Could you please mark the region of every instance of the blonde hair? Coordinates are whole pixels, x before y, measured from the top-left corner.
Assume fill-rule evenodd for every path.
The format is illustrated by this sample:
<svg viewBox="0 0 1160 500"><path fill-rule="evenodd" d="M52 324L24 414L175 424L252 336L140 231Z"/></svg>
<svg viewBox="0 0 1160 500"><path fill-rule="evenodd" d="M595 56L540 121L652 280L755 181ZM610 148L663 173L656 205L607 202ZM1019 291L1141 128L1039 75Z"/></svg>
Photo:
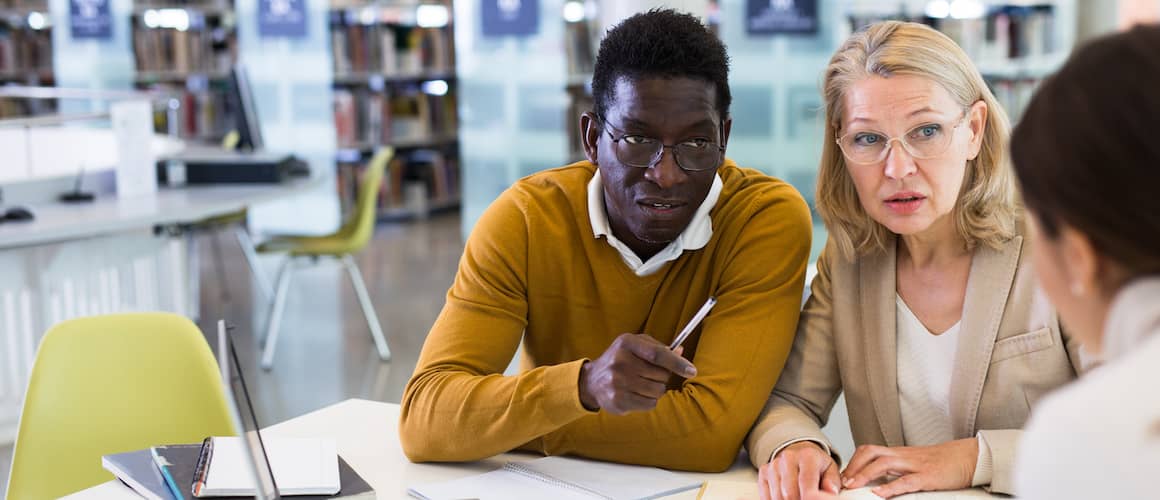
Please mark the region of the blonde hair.
<svg viewBox="0 0 1160 500"><path fill-rule="evenodd" d="M829 232L830 238L848 259L877 250L884 250L891 239L889 230L869 216L862 207L843 155L835 140L843 115L843 97L853 83L874 75L888 78L895 75L908 75L924 77L937 83L965 108L981 100L987 105L986 121L979 154L967 163L966 173L952 215L957 231L965 240L969 250L980 242L994 248L1015 234L1019 207L1015 182L1007 151L1010 125L1007 116L966 54L947 36L925 25L909 22L888 21L874 24L850 36L832 57L824 75L823 94L826 105L825 135L817 182L817 208Z"/></svg>

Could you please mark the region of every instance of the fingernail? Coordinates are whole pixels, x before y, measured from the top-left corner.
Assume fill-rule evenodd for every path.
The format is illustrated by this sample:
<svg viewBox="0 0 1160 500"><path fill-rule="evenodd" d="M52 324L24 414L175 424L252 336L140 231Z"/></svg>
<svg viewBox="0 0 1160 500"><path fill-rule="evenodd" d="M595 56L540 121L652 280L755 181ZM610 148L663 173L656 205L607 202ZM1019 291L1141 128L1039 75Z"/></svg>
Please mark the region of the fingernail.
<svg viewBox="0 0 1160 500"><path fill-rule="evenodd" d="M844 478L842 482L843 487L849 487L849 485L853 482L853 478Z"/></svg>
<svg viewBox="0 0 1160 500"><path fill-rule="evenodd" d="M697 372L696 368L691 365L686 365L683 371L686 378L691 378L696 376Z"/></svg>
<svg viewBox="0 0 1160 500"><path fill-rule="evenodd" d="M838 483L834 482L830 482L830 486L833 492L836 493L840 492L841 488L841 487Z"/></svg>

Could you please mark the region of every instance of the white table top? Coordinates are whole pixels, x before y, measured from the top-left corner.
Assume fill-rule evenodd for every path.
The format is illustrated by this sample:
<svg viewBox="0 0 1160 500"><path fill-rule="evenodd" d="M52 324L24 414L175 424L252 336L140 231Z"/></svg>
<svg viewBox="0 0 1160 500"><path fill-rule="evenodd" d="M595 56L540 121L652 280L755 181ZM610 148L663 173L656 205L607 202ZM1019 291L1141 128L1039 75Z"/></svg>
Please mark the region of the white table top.
<svg viewBox="0 0 1160 500"><path fill-rule="evenodd" d="M240 184L194 185L177 188L159 187L156 194L129 198L119 198L113 195L100 196L92 203L49 203L27 207L35 216L34 220L26 222L6 222L0 225L0 248L20 247L95 236L138 229L146 229L155 225L191 222L240 210L252 204L278 199L316 186L325 179L318 177L296 179L276 184Z"/></svg>
<svg viewBox="0 0 1160 500"><path fill-rule="evenodd" d="M533 460L537 455L508 453L477 462L454 464L415 464L406 459L398 439L397 428L400 405L355 399L350 399L308 414L291 419L263 430L263 435L286 437L300 437L331 438L336 440L338 452L375 490L378 499L407 499L406 489L411 485L454 479L498 469L507 462ZM117 481L110 481L66 497L71 500L130 500L138 498L132 491ZM756 473L746 460L739 460L729 471L719 474L679 473L700 480L756 481ZM901 498L920 498L924 500L954 500L972 498L991 498L977 489L962 492L909 495ZM697 491L693 490L666 498L692 500L697 497Z"/></svg>

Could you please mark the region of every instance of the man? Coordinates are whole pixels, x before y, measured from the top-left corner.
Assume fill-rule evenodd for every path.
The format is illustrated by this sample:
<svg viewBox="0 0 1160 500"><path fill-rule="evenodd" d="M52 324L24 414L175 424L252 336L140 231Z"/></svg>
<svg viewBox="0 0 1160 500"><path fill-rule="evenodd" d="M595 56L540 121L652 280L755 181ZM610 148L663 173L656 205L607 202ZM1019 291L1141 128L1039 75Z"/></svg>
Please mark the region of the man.
<svg viewBox="0 0 1160 500"><path fill-rule="evenodd" d="M413 461L470 461L517 449L687 470L721 471L733 464L742 441L771 391L792 344L810 246L811 229L807 206L792 186L752 170L742 169L723 157L730 130L727 56L723 44L694 17L669 10L656 10L633 16L609 31L600 46L593 78L594 110L580 118L587 161L529 176L505 191L482 216L470 237L444 309L434 325L403 396L400 435L405 453ZM684 345L672 352L667 345L711 295L719 302ZM522 372L515 376L501 376L523 339Z"/></svg>

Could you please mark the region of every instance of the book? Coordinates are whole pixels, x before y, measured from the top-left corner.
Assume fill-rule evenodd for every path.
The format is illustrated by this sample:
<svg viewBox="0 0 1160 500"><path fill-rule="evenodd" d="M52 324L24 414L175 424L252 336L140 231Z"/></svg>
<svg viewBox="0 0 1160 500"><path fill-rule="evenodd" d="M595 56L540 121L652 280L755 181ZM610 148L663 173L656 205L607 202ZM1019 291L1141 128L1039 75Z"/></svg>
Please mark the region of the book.
<svg viewBox="0 0 1160 500"><path fill-rule="evenodd" d="M150 450L146 449L102 456L102 467L110 472L118 479L144 498L151 500L174 500L175 498L170 492L159 470L155 464Z"/></svg>
<svg viewBox="0 0 1160 500"><path fill-rule="evenodd" d="M179 445L157 446L152 449L169 464L169 470L176 484L182 485L183 492L188 498L192 498L192 492L197 464L201 453L201 444L183 444ZM375 493L368 483L360 476L350 466L342 457L338 456L339 477L341 485L340 491L335 495L295 495L294 499L309 500L335 498L358 500L375 498ZM253 498L253 494L247 497L215 497L218 498ZM287 494L279 489L283 496Z"/></svg>
<svg viewBox="0 0 1160 500"><path fill-rule="evenodd" d="M564 457L547 457L525 462L512 462L495 471L450 481L419 485L409 488L408 495L425 500L445 500L469 497L481 500L514 500L551 498L555 500L605 499L628 500L660 498L699 487L702 483L659 468L616 464Z"/></svg>

